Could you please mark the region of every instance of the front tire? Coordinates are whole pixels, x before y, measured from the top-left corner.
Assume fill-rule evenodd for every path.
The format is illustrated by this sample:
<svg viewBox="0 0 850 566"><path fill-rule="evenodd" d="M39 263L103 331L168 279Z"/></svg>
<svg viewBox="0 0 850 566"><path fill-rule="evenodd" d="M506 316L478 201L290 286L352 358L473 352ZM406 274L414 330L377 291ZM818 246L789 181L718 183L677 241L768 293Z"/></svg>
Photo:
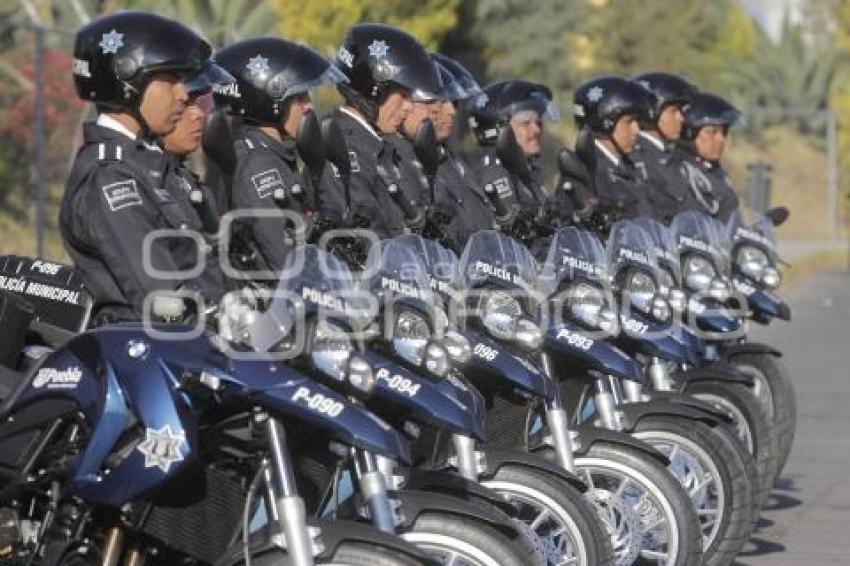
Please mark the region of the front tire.
<svg viewBox="0 0 850 566"><path fill-rule="evenodd" d="M413 544L426 554L441 563L468 566L525 566L526 559L519 547L494 528L477 521L447 513L429 511L421 514L415 521L411 529L399 535L405 540Z"/></svg>
<svg viewBox="0 0 850 566"><path fill-rule="evenodd" d="M697 566L702 560L702 535L697 517L689 496L675 477L655 458L634 448L601 442L590 447L586 454L575 458L576 472L590 487L586 496L597 508L612 538L617 565L640 564L663 564L669 566Z"/></svg>
<svg viewBox="0 0 850 566"><path fill-rule="evenodd" d="M424 566L423 562L403 553L387 548L363 542L344 542L336 550L330 558L317 560L316 564L324 566ZM288 566L290 562L285 552L277 548L271 548L252 552L250 560L251 566ZM245 566L246 562L242 559L232 563L231 566Z"/></svg>
<svg viewBox="0 0 850 566"><path fill-rule="evenodd" d="M757 512L756 486L751 484L747 469L740 453L727 445L708 425L673 416L652 416L640 420L635 429L634 436L648 443L666 455L671 461L669 469L690 495L703 533L704 557L705 565L724 566L730 564L750 536L754 523L753 518Z"/></svg>
<svg viewBox="0 0 850 566"><path fill-rule="evenodd" d="M776 466L776 477L783 470L792 447L796 428L796 395L794 386L787 369L780 359L772 355L748 353L732 356L730 362L740 370L752 376L755 380L754 394L765 410L768 422L776 431L778 446L778 454Z"/></svg>
<svg viewBox="0 0 850 566"><path fill-rule="evenodd" d="M481 484L505 497L517 508L517 518L529 526L543 542L549 566L565 564L580 566L591 566L613 564L613 551L610 540L593 508L589 505L579 490L564 480L542 471L514 465L504 465L491 477L481 479Z"/></svg>

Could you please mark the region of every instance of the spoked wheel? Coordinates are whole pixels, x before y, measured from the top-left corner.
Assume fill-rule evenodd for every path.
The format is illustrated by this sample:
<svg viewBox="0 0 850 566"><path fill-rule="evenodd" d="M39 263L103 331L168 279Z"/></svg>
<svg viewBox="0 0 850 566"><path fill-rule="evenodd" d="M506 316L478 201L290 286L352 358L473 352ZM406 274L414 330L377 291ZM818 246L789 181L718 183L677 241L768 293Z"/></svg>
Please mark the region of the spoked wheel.
<svg viewBox="0 0 850 566"><path fill-rule="evenodd" d="M543 544L548 566L589 566L610 563L613 553L603 526L578 489L556 476L524 467L507 465L500 468L491 479L482 480L482 485L497 492L513 504L517 511L515 517L529 527Z"/></svg>
<svg viewBox="0 0 850 566"><path fill-rule="evenodd" d="M617 564L649 564L682 565L699 564L702 554L702 534L690 498L681 485L663 465L650 456L632 448L600 444L591 447L587 454L575 459L576 470L589 486L588 499L599 508L599 513L611 536Z"/></svg>
<svg viewBox="0 0 850 566"><path fill-rule="evenodd" d="M778 434L768 424L763 411L750 388L736 383L714 382L706 382L692 383L686 387L685 393L715 406L731 415L732 419L731 429L755 461L758 473L758 503L763 506L772 488L778 462Z"/></svg>
<svg viewBox="0 0 850 566"><path fill-rule="evenodd" d="M752 532L757 506L755 478L751 457L735 444L734 440L725 438L728 433L720 426L717 430L702 423L672 416L642 418L633 435L648 443L666 455L670 461L668 468L687 491L695 508L702 532L705 563L711 565L730 564Z"/></svg>
<svg viewBox="0 0 850 566"><path fill-rule="evenodd" d="M517 546L495 529L480 522L442 512L425 512L417 518L411 530L401 534L402 538L413 544L430 557L447 566L524 566L526 558Z"/></svg>

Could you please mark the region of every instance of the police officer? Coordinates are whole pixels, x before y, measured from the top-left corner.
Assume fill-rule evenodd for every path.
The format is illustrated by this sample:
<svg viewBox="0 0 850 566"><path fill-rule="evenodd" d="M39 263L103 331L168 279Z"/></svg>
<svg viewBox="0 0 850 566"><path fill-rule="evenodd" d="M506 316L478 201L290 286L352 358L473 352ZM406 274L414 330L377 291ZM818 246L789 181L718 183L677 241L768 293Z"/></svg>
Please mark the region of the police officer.
<svg viewBox="0 0 850 566"><path fill-rule="evenodd" d="M455 125L458 106L467 100L481 93L480 87L468 70L454 60L440 54L432 54L440 70L444 85L444 95L439 104L435 120L435 127L438 141L439 163L435 179L435 216L443 218L442 232L444 244L460 254L470 236L478 231L498 228L493 207L481 187L475 180L467 163L453 151L449 144Z"/></svg>
<svg viewBox="0 0 850 566"><path fill-rule="evenodd" d="M150 292L180 289L199 292L208 299L215 300L223 293L222 278L215 265L206 267L199 277L181 276L198 263L199 243L190 237L188 217L176 201L179 182L156 139L172 131L183 113L189 96L184 79L204 77L214 66L210 61L211 46L182 24L153 14L136 12L121 12L97 19L77 31L74 49L73 73L77 96L95 104L99 113L97 120L84 126L83 141L66 185L59 216L61 234L69 254L95 300L93 323L138 316ZM158 237L145 244L146 236L158 229L185 231L188 237Z"/></svg>
<svg viewBox="0 0 850 566"><path fill-rule="evenodd" d="M542 178L539 164L544 117L557 121L560 113L554 104L551 90L544 85L520 79L497 81L485 86L481 95L471 101L469 123L482 151L474 166L478 183L488 191L496 191L504 202L516 212L521 211L534 217L541 211L545 198L542 188ZM511 128L526 160L528 176L521 178L507 171L497 155L496 145L501 129L507 126Z"/></svg>
<svg viewBox="0 0 850 566"><path fill-rule="evenodd" d="M309 47L274 38L256 38L235 43L217 51L213 59L236 78L233 84L216 89L216 98L237 121L233 131L236 163L230 197L233 209L246 211L248 215L240 220L247 229L249 245L258 252L258 264L251 267L277 273L282 267L286 253L303 234L304 225L295 218L249 213L253 210L277 212L284 208L308 220L312 213L308 178L298 171L295 138L304 115L314 111L309 90L318 86L335 84L346 79L342 73L327 60Z"/></svg>
<svg viewBox="0 0 850 566"><path fill-rule="evenodd" d="M221 215L217 202L208 186L203 183L187 162L189 157L199 148L204 131L205 119L214 106L213 96L210 88L193 89L187 85L190 91L186 107L180 119L173 130L162 139L162 144L166 152L166 158L171 161L171 166L177 175L181 190L175 195L183 207L191 229L203 234L213 245L218 228L218 219Z"/></svg>
<svg viewBox="0 0 850 566"><path fill-rule="evenodd" d="M581 128L576 146L576 155L584 164L589 174L586 180L592 183L593 201L598 210L606 212L611 219L646 215L651 212L639 175L628 155L633 149L638 138L640 117L647 111L650 96L647 90L637 83L623 78L607 76L589 80L581 85L574 94L574 100L577 123Z"/></svg>
<svg viewBox="0 0 850 566"><path fill-rule="evenodd" d="M350 29L337 54L336 63L349 80L336 86L346 102L332 115L345 136L351 161L350 192L351 211L346 211L347 222L355 226L372 230L379 238L390 237L406 232L417 211L416 195L408 195L401 187L400 157L394 147L387 142L387 137L395 135L412 110L414 101L431 101L437 98L442 88L438 71L426 49L414 38L405 32L390 26L375 24L357 24Z"/></svg>
<svg viewBox="0 0 850 566"><path fill-rule="evenodd" d="M633 79L649 90L655 97L645 118L642 122L640 135L633 151L629 156L634 162L646 188L648 199L655 217L664 222L669 222L680 210L692 207L692 193L676 167L671 167L670 161L675 145L680 138L684 119L683 112L698 91L695 86L679 76L661 72L650 72L638 76Z"/></svg>
<svg viewBox="0 0 850 566"><path fill-rule="evenodd" d="M694 96L684 113L684 122L682 132L682 142L670 159L670 166L677 170L690 190L692 208L703 211L725 221L729 219L740 203L731 185L730 179L720 163L728 138L730 128L741 120L741 113L727 101L717 95L703 92Z"/></svg>

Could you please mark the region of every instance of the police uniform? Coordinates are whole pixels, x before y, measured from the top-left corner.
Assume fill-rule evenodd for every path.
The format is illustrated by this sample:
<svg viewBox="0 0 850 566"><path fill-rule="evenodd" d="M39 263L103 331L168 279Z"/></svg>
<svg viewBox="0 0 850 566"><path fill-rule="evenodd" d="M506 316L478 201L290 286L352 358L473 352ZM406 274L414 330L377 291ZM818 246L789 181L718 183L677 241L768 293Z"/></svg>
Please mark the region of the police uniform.
<svg viewBox="0 0 850 566"><path fill-rule="evenodd" d="M424 206L431 201L428 181L424 175L421 164L416 155L413 143L400 134L384 136L385 141L393 148L399 160L398 165L400 185L405 193L419 205Z"/></svg>
<svg viewBox="0 0 850 566"><path fill-rule="evenodd" d="M638 171L628 157L617 156L603 146L600 141L595 140L595 152L594 193L601 207L615 210L620 218L630 218L646 215L651 215L651 208L646 196Z"/></svg>
<svg viewBox="0 0 850 566"><path fill-rule="evenodd" d="M208 300L218 300L225 290L225 279L217 264L201 259L205 266L200 276L188 279L160 278L148 268L143 260L143 241L154 230L167 229L190 234L201 227L198 217L186 208L187 202L179 192L186 190L169 160L159 147L137 138L116 120L102 114L95 123L84 124L83 145L77 155L63 195L59 217L60 229L67 251L95 300L95 321L119 318L134 318L141 314L146 296L153 291L183 289L198 291ZM191 270L198 262L199 242L189 237L172 236L153 239L149 247L149 265L162 273ZM207 246L201 243L201 253L208 252Z"/></svg>
<svg viewBox="0 0 850 566"><path fill-rule="evenodd" d="M467 165L445 143L439 146L440 161L435 180L435 194L438 205L445 203L446 208L455 212L449 215L448 222L442 227L447 242L453 250L459 253L473 234L482 230L496 229L498 225L495 219L495 213L491 204L481 187L475 181Z"/></svg>
<svg viewBox="0 0 850 566"><path fill-rule="evenodd" d="M646 190L646 197L649 202L653 217L665 223L669 223L678 212L695 208L695 200L688 185L679 170L671 161L674 152L667 144L648 133L642 131L634 150L628 155L634 164Z"/></svg>
<svg viewBox="0 0 850 566"><path fill-rule="evenodd" d="M279 141L264 133L258 126L242 123L234 129L234 147L237 159L231 196L234 211L256 209L279 213L282 206L299 215L309 212L305 207L306 200L306 185L303 178L297 171L297 160L295 146L292 140ZM245 226L259 256L257 268L276 272L282 269L285 256L294 243L293 222L283 217L267 217L248 214L240 222Z"/></svg>
<svg viewBox="0 0 850 566"><path fill-rule="evenodd" d="M483 148L475 167L475 177L479 186L489 191L488 185L499 194L502 200L509 209L516 209L536 214L543 202L545 197L538 182L534 182L534 172L531 163L529 168L532 173L532 179L524 181L511 174L502 164L496 153L496 148L487 146Z"/></svg>
<svg viewBox="0 0 850 566"><path fill-rule="evenodd" d="M729 219L740 204L737 195L732 188L728 175L719 164L702 159L690 151L683 148L676 148L671 156L670 165L678 173L679 177L689 190L687 209L699 210L725 221Z"/></svg>
<svg viewBox="0 0 850 566"><path fill-rule="evenodd" d="M346 108L340 108L333 115L344 136L348 147L351 165L350 185L351 215L358 227L366 228L373 231L381 238L389 238L408 232L403 212L390 195L390 188L398 189L401 185L400 158L394 148L362 118ZM343 190L341 183L335 183L338 196L328 199L326 206L331 210L323 210L323 214L332 217L339 214L339 210L333 210L333 203L345 202L340 196Z"/></svg>

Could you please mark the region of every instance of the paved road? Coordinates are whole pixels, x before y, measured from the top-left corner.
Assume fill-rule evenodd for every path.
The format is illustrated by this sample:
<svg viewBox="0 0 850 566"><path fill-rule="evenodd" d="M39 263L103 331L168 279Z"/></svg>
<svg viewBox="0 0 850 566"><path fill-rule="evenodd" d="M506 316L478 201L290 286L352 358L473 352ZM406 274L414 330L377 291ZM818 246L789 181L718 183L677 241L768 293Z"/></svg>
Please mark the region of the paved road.
<svg viewBox="0 0 850 566"><path fill-rule="evenodd" d="M791 565L850 565L850 275L846 271L816 275L798 282L786 293L792 307L792 323L776 323L769 327L752 330L754 339L774 345L786 353L785 362L795 379L798 401L798 419L795 445L770 504L762 515L761 526L739 560L740 564L756 566Z"/></svg>

